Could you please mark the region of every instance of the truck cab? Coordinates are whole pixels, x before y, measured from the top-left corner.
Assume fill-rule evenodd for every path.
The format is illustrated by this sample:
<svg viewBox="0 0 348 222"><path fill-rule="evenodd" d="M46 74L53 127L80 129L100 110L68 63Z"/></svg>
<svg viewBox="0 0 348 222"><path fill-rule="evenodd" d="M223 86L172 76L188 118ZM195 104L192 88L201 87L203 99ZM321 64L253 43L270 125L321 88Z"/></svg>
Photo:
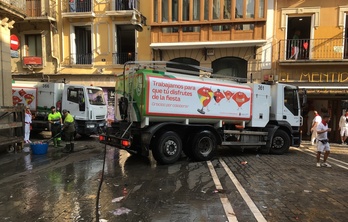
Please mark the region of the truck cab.
<svg viewBox="0 0 348 222"><path fill-rule="evenodd" d="M77 131L80 135L84 136L88 136L92 134L96 134L100 132L100 130L106 126L106 122L107 108L106 103L102 89L98 87L77 85L64 85L64 91L62 101L62 105L63 109L69 110L73 115L75 119Z"/></svg>

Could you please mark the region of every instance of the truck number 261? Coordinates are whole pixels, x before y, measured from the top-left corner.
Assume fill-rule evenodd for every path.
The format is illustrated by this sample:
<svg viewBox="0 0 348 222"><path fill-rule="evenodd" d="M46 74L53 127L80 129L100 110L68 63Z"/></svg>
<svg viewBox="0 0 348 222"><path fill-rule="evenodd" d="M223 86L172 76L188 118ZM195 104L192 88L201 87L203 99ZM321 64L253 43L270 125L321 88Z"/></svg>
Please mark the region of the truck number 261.
<svg viewBox="0 0 348 222"><path fill-rule="evenodd" d="M264 90L264 86L262 85L258 85L258 90Z"/></svg>

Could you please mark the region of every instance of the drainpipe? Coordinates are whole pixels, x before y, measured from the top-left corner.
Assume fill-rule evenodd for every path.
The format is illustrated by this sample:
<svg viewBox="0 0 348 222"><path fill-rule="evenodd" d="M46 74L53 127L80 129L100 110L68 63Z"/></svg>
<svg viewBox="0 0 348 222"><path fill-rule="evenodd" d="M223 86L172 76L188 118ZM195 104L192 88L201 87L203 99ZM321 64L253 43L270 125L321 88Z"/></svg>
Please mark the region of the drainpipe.
<svg viewBox="0 0 348 222"><path fill-rule="evenodd" d="M59 58L54 55L55 50L54 49L54 44L53 33L55 30L58 31L57 27L55 26L50 22L50 33L51 53L51 57L56 61L55 70L55 74L57 74L60 67ZM58 45L59 48L59 41L57 41Z"/></svg>
<svg viewBox="0 0 348 222"><path fill-rule="evenodd" d="M278 27L278 21L279 23L281 19L281 15L280 14L279 21L277 19L278 10L277 9L277 1L279 0L274 0L274 18L273 20L275 24L273 24L273 34L276 45L277 43L276 27ZM280 51L279 47L274 47L275 54L273 51L272 54L271 61L275 61L273 58L277 56ZM272 70L275 70L275 73L272 74L277 75L277 62L274 63L272 62L271 68L274 64L275 65L275 69ZM278 53L277 51L278 48ZM279 55L278 58L279 60Z"/></svg>

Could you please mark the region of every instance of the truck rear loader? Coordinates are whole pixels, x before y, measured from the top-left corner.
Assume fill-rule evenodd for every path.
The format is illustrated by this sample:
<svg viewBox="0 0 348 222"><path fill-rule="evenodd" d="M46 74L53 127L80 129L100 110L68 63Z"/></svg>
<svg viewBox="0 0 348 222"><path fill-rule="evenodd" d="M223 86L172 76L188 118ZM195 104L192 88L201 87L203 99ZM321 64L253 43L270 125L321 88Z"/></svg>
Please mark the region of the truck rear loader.
<svg viewBox="0 0 348 222"><path fill-rule="evenodd" d="M105 127L106 125L107 106L104 97L103 90L99 87L70 84L51 82L40 82L16 81L12 85L12 95L14 105L18 104L29 105L33 114L32 129L33 131L40 132L46 130L50 130L50 126L47 118L49 113L51 112L51 106L55 106L57 111L67 110L74 116L77 133L83 136L87 136L100 133L101 129Z"/></svg>
<svg viewBox="0 0 348 222"><path fill-rule="evenodd" d="M282 154L288 151L290 146L298 147L301 142L300 128L302 121L298 88L294 86L278 83L271 84L239 82L202 71L198 71L194 74L181 70L169 71L168 67L155 66L155 62L143 64L136 62L127 62L124 73L116 78L116 90L115 115L117 119L100 138L101 142L136 154L149 155L150 149L156 161L161 164L171 164L178 160L182 151L191 159L197 161L209 160L215 155L218 146L226 146L234 148L257 148L263 153Z"/></svg>

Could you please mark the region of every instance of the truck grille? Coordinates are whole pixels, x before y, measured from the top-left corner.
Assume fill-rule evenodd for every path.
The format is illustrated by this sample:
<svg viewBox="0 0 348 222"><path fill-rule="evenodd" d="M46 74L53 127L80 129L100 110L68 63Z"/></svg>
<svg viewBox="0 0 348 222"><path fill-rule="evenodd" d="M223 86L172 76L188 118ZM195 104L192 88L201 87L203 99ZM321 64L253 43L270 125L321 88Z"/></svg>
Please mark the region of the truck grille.
<svg viewBox="0 0 348 222"><path fill-rule="evenodd" d="M105 119L105 115L98 115L97 114L96 119Z"/></svg>

